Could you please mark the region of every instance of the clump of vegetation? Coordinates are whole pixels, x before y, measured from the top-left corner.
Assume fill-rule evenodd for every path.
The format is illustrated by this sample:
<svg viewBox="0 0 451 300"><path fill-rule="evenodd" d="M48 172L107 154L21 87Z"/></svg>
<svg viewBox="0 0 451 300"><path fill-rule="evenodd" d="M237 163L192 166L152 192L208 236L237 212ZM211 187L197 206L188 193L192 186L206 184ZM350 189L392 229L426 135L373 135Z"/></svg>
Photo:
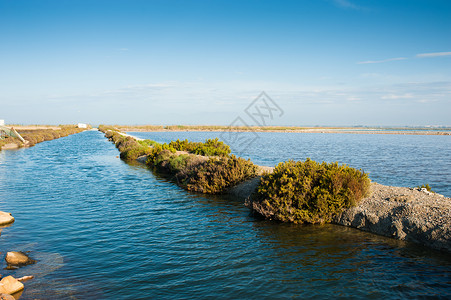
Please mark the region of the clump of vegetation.
<svg viewBox="0 0 451 300"><path fill-rule="evenodd" d="M158 144L160 144L155 141L146 139L147 140L140 140L137 142L144 146L154 146Z"/></svg>
<svg viewBox="0 0 451 300"><path fill-rule="evenodd" d="M0 150L4 145L12 143L16 144L20 147L25 146L33 146L38 143L42 142L56 139L84 131L85 129L79 128L74 125L60 125L58 129L36 129L16 130L22 137L26 141L25 145L21 140L17 138L7 137L0 141Z"/></svg>
<svg viewBox="0 0 451 300"><path fill-rule="evenodd" d="M367 174L360 170L336 163L318 163L308 159L304 162L289 161L278 164L272 174L267 174L263 176L257 190L245 204L253 209L253 210L267 218L284 222L305 223L321 223L330 222L333 216L339 213L344 209L356 205L361 199L369 194L370 186L370 181Z"/></svg>
<svg viewBox="0 0 451 300"><path fill-rule="evenodd" d="M148 146L142 145L139 143L134 139L130 137L127 137L123 139L120 139L116 145L120 152L120 157L125 160L135 160L139 157L144 155L148 155L151 151L151 148Z"/></svg>
<svg viewBox="0 0 451 300"><path fill-rule="evenodd" d="M242 159L230 154L230 147L217 139L207 139L204 143L184 141L178 140L162 144L148 140L137 141L134 138L120 134L115 128L104 126L99 126L100 130L104 131L107 138L114 142L120 153L120 158L129 160L134 159L142 155L147 155L146 164L160 172L170 175L175 179L180 186L188 190L197 192L214 194L223 192L227 188L247 179L256 176L257 168L251 161ZM177 151L186 151L187 153L177 153Z"/></svg>
<svg viewBox="0 0 451 300"><path fill-rule="evenodd" d="M194 169L200 164L205 161L205 158L192 154L184 154L178 155L166 149L158 153L152 162L149 158L147 161L147 165L154 167L160 172L170 175L176 175L174 177L181 186L186 186L185 182Z"/></svg>
<svg viewBox="0 0 451 300"><path fill-rule="evenodd" d="M230 154L231 150L229 146L225 144L217 138L213 139L207 139L204 143L198 142L190 142L186 139L182 141L178 140L169 142L169 146L179 151L186 151L195 154L206 156L226 156Z"/></svg>
<svg viewBox="0 0 451 300"><path fill-rule="evenodd" d="M120 153L120 158L126 160L135 160L139 157L144 155L148 155L152 152L153 148L145 143L141 143L132 137L123 135L116 131L102 127L102 130L106 130L105 133L105 137L114 142L115 145L118 149Z"/></svg>
<svg viewBox="0 0 451 300"><path fill-rule="evenodd" d="M160 172L170 175L175 179L180 186L190 191L211 194L215 194L223 192L228 188L237 184L245 180L256 176L257 168L250 160L244 160L233 155L229 157L212 157L208 158L192 154L183 154L179 155L175 154L169 150L165 149L156 154L153 159L148 158L147 163L149 166L154 167Z"/></svg>
<svg viewBox="0 0 451 300"><path fill-rule="evenodd" d="M424 185L424 184L420 186L417 186L418 189L420 189L424 188L428 191L432 193L435 193L432 189L430 185L428 184Z"/></svg>
<svg viewBox="0 0 451 300"><path fill-rule="evenodd" d="M156 143L152 148L147 157L147 162L145 162L149 165L156 165L157 159L160 153L164 151L171 152L169 153L174 153L177 151L172 147L171 147L167 144L162 144Z"/></svg>
<svg viewBox="0 0 451 300"><path fill-rule="evenodd" d="M27 146L32 146L38 143L51 140L81 132L87 129L79 128L74 125L59 125L60 129L56 130L52 129L44 129L22 130L18 130L18 133L28 142Z"/></svg>
<svg viewBox="0 0 451 300"><path fill-rule="evenodd" d="M193 170L189 173L184 181L188 190L203 193L214 194L222 192L228 188L237 184L245 180L256 176L257 168L251 161L231 155L230 157L213 157L206 161L200 164Z"/></svg>

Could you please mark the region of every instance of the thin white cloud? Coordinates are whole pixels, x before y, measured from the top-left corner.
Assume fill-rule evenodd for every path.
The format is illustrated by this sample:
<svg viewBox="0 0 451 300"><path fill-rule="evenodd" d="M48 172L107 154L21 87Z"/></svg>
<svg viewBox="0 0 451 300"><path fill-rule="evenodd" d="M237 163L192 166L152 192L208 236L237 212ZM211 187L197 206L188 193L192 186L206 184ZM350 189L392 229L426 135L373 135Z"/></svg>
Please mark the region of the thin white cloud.
<svg viewBox="0 0 451 300"><path fill-rule="evenodd" d="M408 58L404 57L399 57L395 58L391 58L382 60L378 60L366 61L359 62L356 64L372 64L383 63L387 62L394 61L406 60Z"/></svg>
<svg viewBox="0 0 451 300"><path fill-rule="evenodd" d="M428 57L436 57L447 56L451 56L451 52L436 52L432 53L426 53L418 54L415 56L421 58Z"/></svg>

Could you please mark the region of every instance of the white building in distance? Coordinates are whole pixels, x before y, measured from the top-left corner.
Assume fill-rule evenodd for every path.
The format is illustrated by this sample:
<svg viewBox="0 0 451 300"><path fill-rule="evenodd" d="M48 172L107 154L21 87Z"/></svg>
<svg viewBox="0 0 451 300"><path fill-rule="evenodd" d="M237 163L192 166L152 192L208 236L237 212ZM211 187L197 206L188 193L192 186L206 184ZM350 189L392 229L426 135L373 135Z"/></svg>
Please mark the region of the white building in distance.
<svg viewBox="0 0 451 300"><path fill-rule="evenodd" d="M0 126L4 126L5 125L5 121L1 119L0 120Z"/></svg>
<svg viewBox="0 0 451 300"><path fill-rule="evenodd" d="M78 123L77 127L80 128L87 128L87 124L82 123Z"/></svg>

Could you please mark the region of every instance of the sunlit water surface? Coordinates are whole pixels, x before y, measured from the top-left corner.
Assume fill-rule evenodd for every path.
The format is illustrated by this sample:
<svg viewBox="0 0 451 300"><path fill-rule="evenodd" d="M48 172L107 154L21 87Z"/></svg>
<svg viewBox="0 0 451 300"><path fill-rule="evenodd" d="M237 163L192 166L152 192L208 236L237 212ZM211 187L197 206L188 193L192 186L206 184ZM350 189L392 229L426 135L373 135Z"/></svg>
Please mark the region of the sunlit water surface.
<svg viewBox="0 0 451 300"><path fill-rule="evenodd" d="M448 255L422 247L334 225L312 226L281 224L254 219L240 201L218 197L207 197L188 193L140 165L129 165L117 158L118 152L99 132L91 131L39 144L32 148L0 152L0 210L12 212L17 222L1 231L0 252L27 251L38 263L15 270L6 270L2 259L0 274L13 276L36 275L35 279L28 281L21 299L102 299L259 298L387 298L394 299L427 296L451 297L451 260ZM442 193L450 195L450 137L372 135L263 133L248 149L232 149L262 165L272 165L287 159L311 159L343 162L368 171L373 180L387 184L412 186L427 182ZM216 137L219 133L135 133L139 136L164 142L176 138L195 140Z"/></svg>

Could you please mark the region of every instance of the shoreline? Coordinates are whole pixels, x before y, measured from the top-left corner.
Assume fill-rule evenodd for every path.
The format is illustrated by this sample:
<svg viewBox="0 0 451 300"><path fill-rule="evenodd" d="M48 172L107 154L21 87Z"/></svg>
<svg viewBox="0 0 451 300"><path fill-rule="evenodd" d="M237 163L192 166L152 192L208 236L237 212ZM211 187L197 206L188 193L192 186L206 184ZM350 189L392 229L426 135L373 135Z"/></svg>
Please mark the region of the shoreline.
<svg viewBox="0 0 451 300"><path fill-rule="evenodd" d="M125 132L226 132L230 131L235 132L270 132L293 133L334 133L357 134L388 134L411 135L451 135L451 128L409 128L389 127L384 129L373 127L364 128L358 127L285 127L273 126L261 127L257 126L243 127L213 126L141 126L124 126L116 125L115 127L119 130Z"/></svg>
<svg viewBox="0 0 451 300"><path fill-rule="evenodd" d="M403 135L451 135L451 132L437 131L373 131L339 130L315 130L311 129L307 130L264 130L258 129L254 130L232 129L234 130L218 129L219 130L211 129L201 129L183 130L169 129L153 130L131 129L126 129L120 128L118 129L123 130L126 132L226 132L230 131L237 132L255 132L262 133L266 132L279 133L320 133L349 134L380 134Z"/></svg>
<svg viewBox="0 0 451 300"><path fill-rule="evenodd" d="M334 217L332 224L345 226L396 239L417 243L433 249L451 253L451 199L442 195L415 188L386 186L375 182L371 182L371 194L360 201L358 205L347 209ZM245 181L227 189L224 194L237 198L244 202L246 206L251 207L250 197L257 187L263 172L271 172L275 168L256 165L258 169L258 176ZM135 160L144 164L147 156L144 155ZM122 134L133 138L137 138L129 134Z"/></svg>

